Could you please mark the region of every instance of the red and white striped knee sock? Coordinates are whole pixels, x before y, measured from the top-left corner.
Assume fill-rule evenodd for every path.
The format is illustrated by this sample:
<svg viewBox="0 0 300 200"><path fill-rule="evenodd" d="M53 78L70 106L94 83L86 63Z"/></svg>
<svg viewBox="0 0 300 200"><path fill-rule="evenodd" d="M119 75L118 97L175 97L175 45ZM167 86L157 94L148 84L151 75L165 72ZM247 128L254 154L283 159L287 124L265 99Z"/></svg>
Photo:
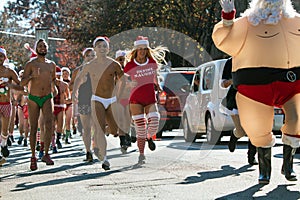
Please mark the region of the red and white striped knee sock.
<svg viewBox="0 0 300 200"><path fill-rule="evenodd" d="M38 127L37 131L37 135L35 136L37 136L36 141L39 142L40 142L40 129Z"/></svg>
<svg viewBox="0 0 300 200"><path fill-rule="evenodd" d="M140 114L142 115L136 115L132 116L132 118L134 121L135 127L137 138L137 145L139 149L140 154L144 154L145 142L146 134L146 119L144 115L145 114Z"/></svg>
<svg viewBox="0 0 300 200"><path fill-rule="evenodd" d="M147 130L148 137L152 137L152 136L156 135L157 131L159 127L159 123L160 115L158 112L151 112L147 114L148 129Z"/></svg>

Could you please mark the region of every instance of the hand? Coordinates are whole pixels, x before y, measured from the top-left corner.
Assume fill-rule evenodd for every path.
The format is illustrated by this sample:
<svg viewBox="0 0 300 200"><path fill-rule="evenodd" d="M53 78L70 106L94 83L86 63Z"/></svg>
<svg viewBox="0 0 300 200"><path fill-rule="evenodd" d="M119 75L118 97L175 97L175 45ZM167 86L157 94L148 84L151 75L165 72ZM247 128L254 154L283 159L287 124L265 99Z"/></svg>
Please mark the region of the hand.
<svg viewBox="0 0 300 200"><path fill-rule="evenodd" d="M137 86L138 84L136 80L134 80L128 83L131 88L133 88Z"/></svg>
<svg viewBox="0 0 300 200"><path fill-rule="evenodd" d="M235 8L234 4L234 0L220 0L220 4L222 8L225 13L229 13L233 11Z"/></svg>

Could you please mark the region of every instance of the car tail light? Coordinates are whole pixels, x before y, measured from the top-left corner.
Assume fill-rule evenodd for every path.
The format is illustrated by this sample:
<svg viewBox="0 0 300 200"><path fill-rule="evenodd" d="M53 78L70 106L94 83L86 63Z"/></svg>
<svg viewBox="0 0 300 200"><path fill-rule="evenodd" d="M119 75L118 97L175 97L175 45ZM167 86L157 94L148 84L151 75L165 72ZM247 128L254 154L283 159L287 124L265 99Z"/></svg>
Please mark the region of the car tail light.
<svg viewBox="0 0 300 200"><path fill-rule="evenodd" d="M159 103L161 104L165 104L167 99L167 93L164 91L160 93L159 96Z"/></svg>

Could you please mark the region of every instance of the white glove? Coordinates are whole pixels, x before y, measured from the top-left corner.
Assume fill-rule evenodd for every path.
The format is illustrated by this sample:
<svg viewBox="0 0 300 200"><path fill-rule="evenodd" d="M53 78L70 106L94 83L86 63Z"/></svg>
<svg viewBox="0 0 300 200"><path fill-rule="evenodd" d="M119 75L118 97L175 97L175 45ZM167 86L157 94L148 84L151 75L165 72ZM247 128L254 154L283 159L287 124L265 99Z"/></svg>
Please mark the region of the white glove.
<svg viewBox="0 0 300 200"><path fill-rule="evenodd" d="M222 8L225 13L229 13L235 9L234 2L234 0L220 0L220 4Z"/></svg>

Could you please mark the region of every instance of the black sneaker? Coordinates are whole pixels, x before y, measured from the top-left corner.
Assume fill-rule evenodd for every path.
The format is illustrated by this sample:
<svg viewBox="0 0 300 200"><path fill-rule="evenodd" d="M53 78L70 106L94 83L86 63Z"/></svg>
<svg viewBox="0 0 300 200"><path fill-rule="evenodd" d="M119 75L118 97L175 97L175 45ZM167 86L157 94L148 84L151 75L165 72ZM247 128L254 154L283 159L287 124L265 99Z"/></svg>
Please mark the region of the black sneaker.
<svg viewBox="0 0 300 200"><path fill-rule="evenodd" d="M110 163L106 160L105 160L102 165L102 167L106 172L106 170L110 170Z"/></svg>
<svg viewBox="0 0 300 200"><path fill-rule="evenodd" d="M256 159L254 158L256 157L248 157L248 163L251 165L258 165L258 163Z"/></svg>
<svg viewBox="0 0 300 200"><path fill-rule="evenodd" d="M55 146L53 147L52 148L52 152L53 154L58 153L57 147Z"/></svg>
<svg viewBox="0 0 300 200"><path fill-rule="evenodd" d="M122 154L126 154L127 152L128 146L124 145L123 146L122 144L121 149Z"/></svg>
<svg viewBox="0 0 300 200"><path fill-rule="evenodd" d="M13 135L8 136L10 137L12 143L14 143L15 142L14 137Z"/></svg>
<svg viewBox="0 0 300 200"><path fill-rule="evenodd" d="M126 134L125 136L126 146L130 147L131 145L131 138L129 134Z"/></svg>
<svg viewBox="0 0 300 200"><path fill-rule="evenodd" d="M24 141L23 146L26 147L28 146L27 141L27 139L24 139Z"/></svg>
<svg viewBox="0 0 300 200"><path fill-rule="evenodd" d="M19 144L17 145L21 145L24 138L23 136L20 136L17 143Z"/></svg>
<svg viewBox="0 0 300 200"><path fill-rule="evenodd" d="M73 128L73 135L77 134L77 129L75 128Z"/></svg>
<svg viewBox="0 0 300 200"><path fill-rule="evenodd" d="M152 139L153 138L147 138L148 144L149 149L152 151L154 151L156 148L156 146Z"/></svg>
<svg viewBox="0 0 300 200"><path fill-rule="evenodd" d="M146 159L144 154L140 154L138 160L138 164L139 164L142 165L140 164L145 164L145 159Z"/></svg>
<svg viewBox="0 0 300 200"><path fill-rule="evenodd" d="M56 139L56 144L58 149L62 149L62 145L59 139Z"/></svg>
<svg viewBox="0 0 300 200"><path fill-rule="evenodd" d="M11 146L12 144L12 140L11 142L10 136L8 136L7 141L7 146Z"/></svg>
<svg viewBox="0 0 300 200"><path fill-rule="evenodd" d="M83 160L86 162L93 162L93 157L91 152L87 152L86 155L86 159Z"/></svg>
<svg viewBox="0 0 300 200"><path fill-rule="evenodd" d="M7 144L6 146L2 147L4 146L1 146L1 152L3 156L4 157L8 157L10 152L9 152Z"/></svg>
<svg viewBox="0 0 300 200"><path fill-rule="evenodd" d="M69 141L66 137L65 142L65 144L71 144L71 142L69 142ZM70 138L71 138L71 137L70 136Z"/></svg>
<svg viewBox="0 0 300 200"><path fill-rule="evenodd" d="M230 140L228 144L228 147L230 152L234 152L235 150L238 139L234 134L234 131L231 132Z"/></svg>

